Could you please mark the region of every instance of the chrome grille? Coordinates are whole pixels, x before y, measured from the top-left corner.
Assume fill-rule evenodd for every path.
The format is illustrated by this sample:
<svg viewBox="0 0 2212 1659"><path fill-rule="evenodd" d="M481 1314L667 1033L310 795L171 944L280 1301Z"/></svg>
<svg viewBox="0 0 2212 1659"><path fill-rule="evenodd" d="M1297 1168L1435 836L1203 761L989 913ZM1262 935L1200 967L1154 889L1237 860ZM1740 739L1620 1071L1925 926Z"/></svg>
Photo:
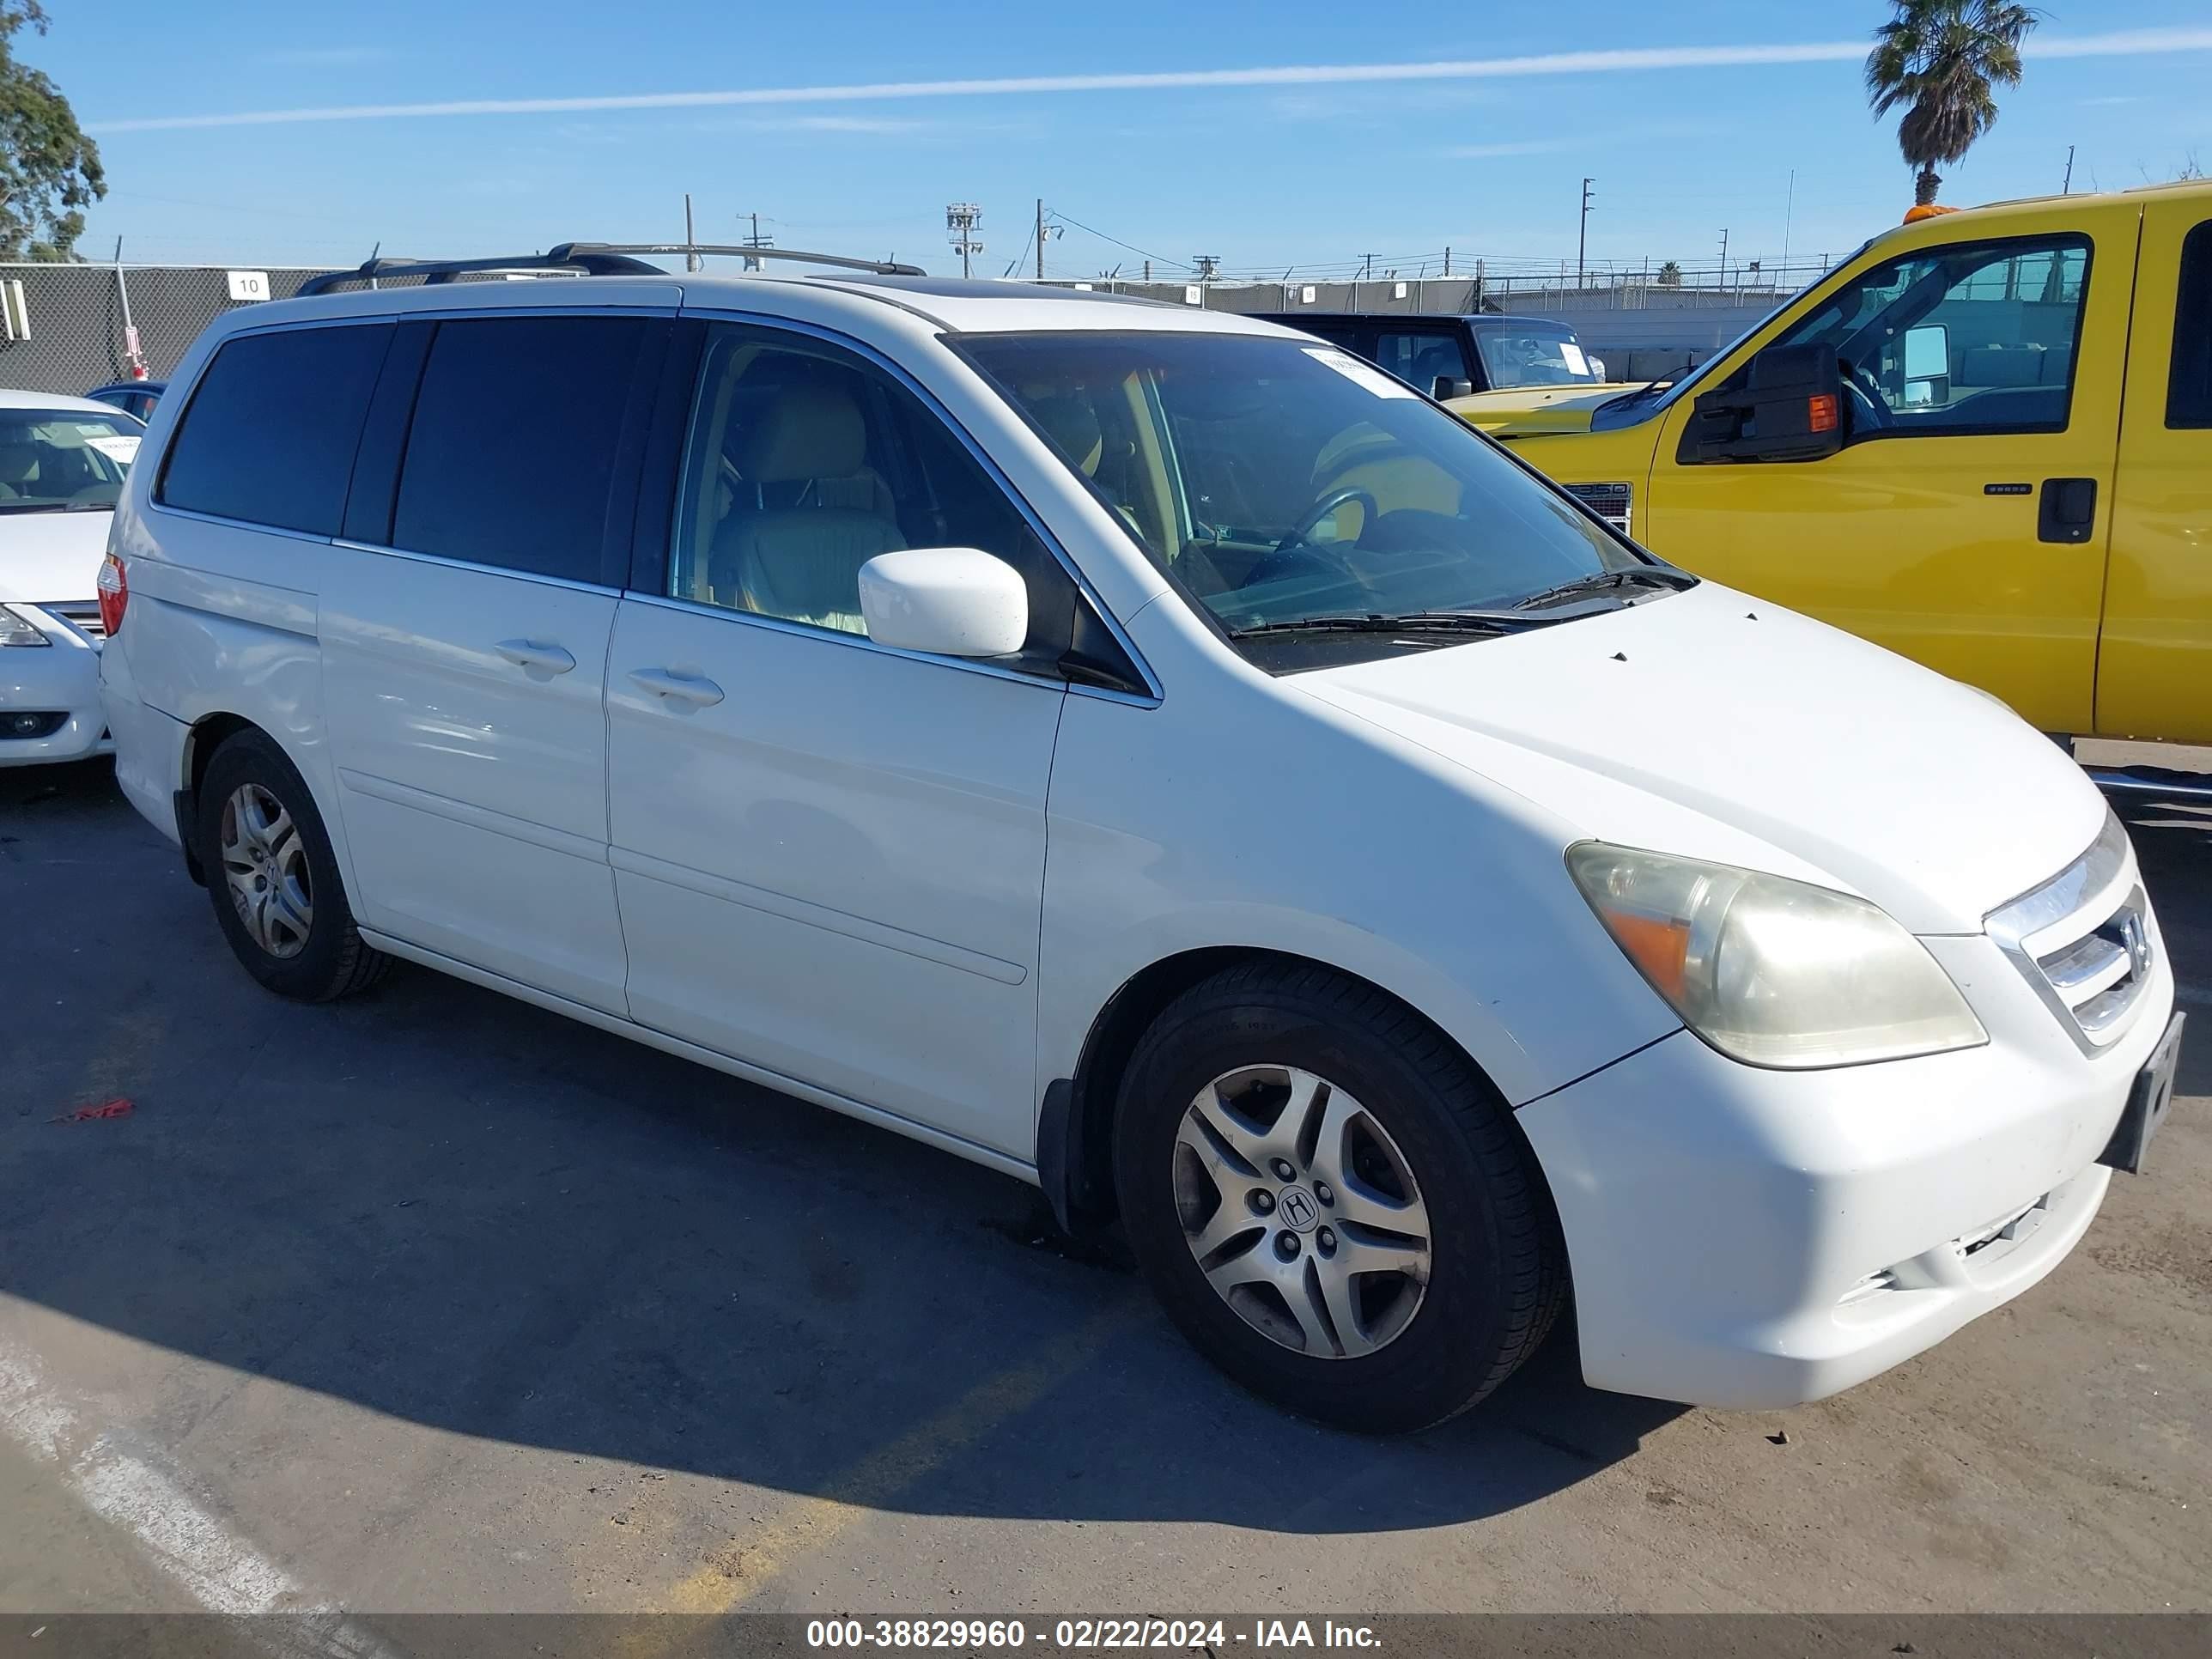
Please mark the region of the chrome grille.
<svg viewBox="0 0 2212 1659"><path fill-rule="evenodd" d="M2143 890L2136 879L2132 849L2117 817L2108 812L2105 829L2091 848L2058 876L1989 915L1987 929L2084 1049L2094 1052L2115 1040L2127 1023L2126 1017L2151 981L2159 939Z"/></svg>
<svg viewBox="0 0 2212 1659"><path fill-rule="evenodd" d="M1570 483L1560 486L1625 535L1631 533L1632 489L1628 483Z"/></svg>
<svg viewBox="0 0 2212 1659"><path fill-rule="evenodd" d="M82 633L96 641L105 638L105 629L97 601L47 605L41 607L50 613L64 620Z"/></svg>

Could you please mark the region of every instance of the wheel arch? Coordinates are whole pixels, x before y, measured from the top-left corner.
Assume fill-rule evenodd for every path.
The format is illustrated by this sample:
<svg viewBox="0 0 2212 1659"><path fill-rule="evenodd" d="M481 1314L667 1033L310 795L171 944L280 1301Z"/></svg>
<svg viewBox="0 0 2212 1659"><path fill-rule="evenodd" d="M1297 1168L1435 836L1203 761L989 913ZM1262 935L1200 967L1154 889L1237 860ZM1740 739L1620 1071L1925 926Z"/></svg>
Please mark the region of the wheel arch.
<svg viewBox="0 0 2212 1659"><path fill-rule="evenodd" d="M1363 975L1301 953L1255 946L1230 945L1192 948L1157 959L1127 978L1099 1010L1085 1037L1073 1077L1053 1079L1044 1091L1038 1127L1036 1165L1040 1185L1060 1225L1076 1235L1097 1231L1117 1213L1111 1170L1120 1085L1139 1041L1159 1014L1184 992L1234 965L1270 961L1288 967L1319 969L1375 990L1431 1026L1492 1093L1505 1120L1515 1121L1510 1104L1488 1071L1448 1029L1407 998ZM1541 1168L1531 1148L1530 1161L1542 1182Z"/></svg>
<svg viewBox="0 0 2212 1659"><path fill-rule="evenodd" d="M259 731L271 736L247 718L226 710L204 714L190 725L185 735L179 771L172 799L180 846L188 874L196 884L205 887L207 878L194 843L199 790L212 756L229 737L244 731Z"/></svg>

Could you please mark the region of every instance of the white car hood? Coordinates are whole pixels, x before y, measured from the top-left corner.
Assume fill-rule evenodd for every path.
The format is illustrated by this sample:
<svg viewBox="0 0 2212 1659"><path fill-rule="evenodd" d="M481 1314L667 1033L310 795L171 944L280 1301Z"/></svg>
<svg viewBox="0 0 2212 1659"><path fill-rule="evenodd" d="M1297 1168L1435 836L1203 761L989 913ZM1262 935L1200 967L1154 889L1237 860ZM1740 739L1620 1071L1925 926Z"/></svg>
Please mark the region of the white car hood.
<svg viewBox="0 0 2212 1659"><path fill-rule="evenodd" d="M96 582L112 519L112 509L0 514L0 602L62 603L90 601L97 597Z"/></svg>
<svg viewBox="0 0 2212 1659"><path fill-rule="evenodd" d="M1710 582L1695 589L1530 632L1297 675L1286 683L1462 765L1563 820L1572 835L1736 863L1853 890L1879 904L1916 933L1978 933L1987 913L2056 873L2095 839L2106 812L2101 796L2060 749L1990 696L1818 623Z"/></svg>

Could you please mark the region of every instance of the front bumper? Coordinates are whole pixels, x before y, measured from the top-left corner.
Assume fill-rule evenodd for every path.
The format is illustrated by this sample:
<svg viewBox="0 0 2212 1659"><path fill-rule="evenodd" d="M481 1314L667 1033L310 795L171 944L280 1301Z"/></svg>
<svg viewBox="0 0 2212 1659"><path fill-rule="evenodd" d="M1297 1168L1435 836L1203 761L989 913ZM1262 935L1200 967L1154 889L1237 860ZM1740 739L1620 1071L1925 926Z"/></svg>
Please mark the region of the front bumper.
<svg viewBox="0 0 2212 1659"><path fill-rule="evenodd" d="M2163 1032L2175 995L2162 951L2124 1031L2099 1054L2083 1054L1991 939L1979 936L1925 940L1968 996L1991 1036L1987 1046L1924 1058L1815 1072L1769 1072L1735 1063L1681 1031L1522 1109L1517 1115L1550 1182L1569 1247L1584 1378L1599 1388L1729 1408L1778 1408L1826 1396L1896 1365L2033 1285L2061 1262L2094 1219L2112 1173L2097 1164L2124 1108L2133 1079Z"/></svg>
<svg viewBox="0 0 2212 1659"><path fill-rule="evenodd" d="M99 674L100 648L93 641L48 611L34 606L15 604L11 607L47 636L47 647L0 647L0 767L66 762L113 751L101 708ZM42 715L34 736L14 736L9 730L15 714Z"/></svg>

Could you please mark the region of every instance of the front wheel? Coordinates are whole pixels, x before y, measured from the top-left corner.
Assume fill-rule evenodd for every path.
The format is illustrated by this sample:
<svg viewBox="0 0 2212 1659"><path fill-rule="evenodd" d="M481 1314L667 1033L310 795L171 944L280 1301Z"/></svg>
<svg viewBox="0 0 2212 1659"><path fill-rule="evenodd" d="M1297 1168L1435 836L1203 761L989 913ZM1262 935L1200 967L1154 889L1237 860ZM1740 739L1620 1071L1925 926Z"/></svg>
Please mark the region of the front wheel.
<svg viewBox="0 0 2212 1659"><path fill-rule="evenodd" d="M1248 1389L1304 1415L1368 1432L1411 1431L1450 1417L1490 1394L1540 1344L1563 1303L1567 1275L1556 1220L1534 1160L1494 1091L1435 1027L1378 990L1319 967L1254 962L1208 979L1169 1006L1141 1041L1125 1076L1116 1125L1116 1186L1132 1248L1164 1308L1194 1345Z"/></svg>

